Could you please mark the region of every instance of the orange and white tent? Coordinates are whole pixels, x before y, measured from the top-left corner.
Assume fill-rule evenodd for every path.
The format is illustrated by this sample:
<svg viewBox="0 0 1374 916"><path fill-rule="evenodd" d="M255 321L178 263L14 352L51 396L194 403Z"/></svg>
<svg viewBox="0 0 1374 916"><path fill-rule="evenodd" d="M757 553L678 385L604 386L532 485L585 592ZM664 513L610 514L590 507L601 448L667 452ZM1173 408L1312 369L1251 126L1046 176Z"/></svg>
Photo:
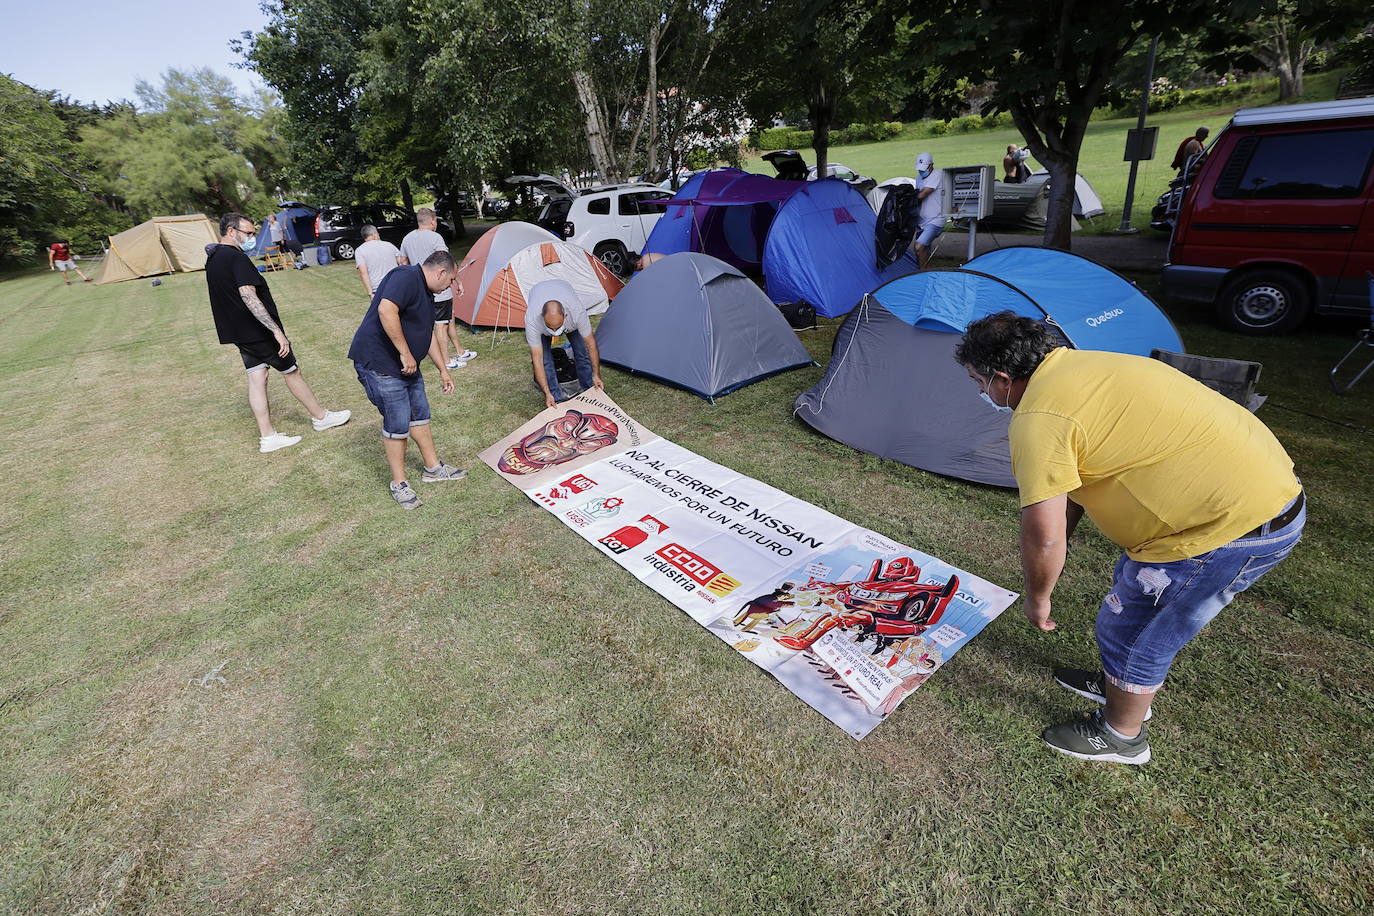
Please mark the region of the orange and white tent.
<svg viewBox="0 0 1374 916"><path fill-rule="evenodd" d="M472 327L524 328L527 295L536 283L549 279L563 279L571 285L589 314L600 314L608 308L610 300L623 288L623 283L589 252L574 243L561 240L539 227L527 223L511 222L495 227L483 235L464 258L458 274L464 293L455 303L454 315Z"/></svg>

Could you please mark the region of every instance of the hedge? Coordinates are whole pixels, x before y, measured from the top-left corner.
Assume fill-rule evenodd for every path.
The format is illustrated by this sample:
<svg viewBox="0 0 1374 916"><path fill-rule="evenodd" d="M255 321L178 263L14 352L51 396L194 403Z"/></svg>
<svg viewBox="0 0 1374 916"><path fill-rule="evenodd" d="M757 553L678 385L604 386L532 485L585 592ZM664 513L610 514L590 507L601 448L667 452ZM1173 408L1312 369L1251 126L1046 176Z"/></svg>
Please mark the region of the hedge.
<svg viewBox="0 0 1374 916"><path fill-rule="evenodd" d="M843 128L830 130L830 145L840 145L868 142L880 142L900 136L905 128L901 122L890 121L869 124L855 123ZM784 127L764 129L758 132L756 148L764 151L811 148L813 140L813 131Z"/></svg>

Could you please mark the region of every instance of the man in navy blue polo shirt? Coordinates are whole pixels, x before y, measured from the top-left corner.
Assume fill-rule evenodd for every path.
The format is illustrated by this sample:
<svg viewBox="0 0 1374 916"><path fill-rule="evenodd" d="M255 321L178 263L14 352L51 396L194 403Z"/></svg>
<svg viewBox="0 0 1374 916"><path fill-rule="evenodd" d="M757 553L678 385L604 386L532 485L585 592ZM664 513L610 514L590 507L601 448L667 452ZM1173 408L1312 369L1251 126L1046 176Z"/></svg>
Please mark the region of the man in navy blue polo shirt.
<svg viewBox="0 0 1374 916"><path fill-rule="evenodd" d="M407 440L413 437L424 461L423 481L432 482L462 479L466 471L446 464L437 456L430 427L430 409L418 363L427 353L440 372L443 393L452 393L454 384L444 360L434 316L434 293L449 288L456 277L456 265L447 250L431 253L421 265L399 267L388 273L377 289L348 352L367 395L382 415L382 435L392 478L390 490L398 505L410 510L422 504L406 480L405 459Z"/></svg>

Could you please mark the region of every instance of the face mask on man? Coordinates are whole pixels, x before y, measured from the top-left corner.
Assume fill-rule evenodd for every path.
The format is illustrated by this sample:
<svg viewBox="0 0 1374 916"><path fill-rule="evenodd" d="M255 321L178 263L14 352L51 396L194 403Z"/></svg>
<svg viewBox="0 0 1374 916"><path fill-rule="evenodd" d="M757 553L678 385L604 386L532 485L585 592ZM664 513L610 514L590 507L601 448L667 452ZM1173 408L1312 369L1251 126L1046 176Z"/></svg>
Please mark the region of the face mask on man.
<svg viewBox="0 0 1374 916"><path fill-rule="evenodd" d="M980 398L999 412L1008 413L1012 412L1013 408L1009 406L998 405L990 396L986 391L980 391Z"/></svg>
<svg viewBox="0 0 1374 916"><path fill-rule="evenodd" d="M239 246L244 252L253 252L257 246L257 235L252 235L239 242Z"/></svg>

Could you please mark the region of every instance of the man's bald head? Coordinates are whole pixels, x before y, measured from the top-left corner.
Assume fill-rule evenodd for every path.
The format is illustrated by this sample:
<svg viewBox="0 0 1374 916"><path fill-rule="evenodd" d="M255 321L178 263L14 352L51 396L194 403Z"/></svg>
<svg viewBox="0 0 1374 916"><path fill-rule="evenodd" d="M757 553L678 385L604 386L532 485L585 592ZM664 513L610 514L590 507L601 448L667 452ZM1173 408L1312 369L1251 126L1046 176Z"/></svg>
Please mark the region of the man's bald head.
<svg viewBox="0 0 1374 916"><path fill-rule="evenodd" d="M544 304L542 315L545 325L551 329L561 328L565 321L566 314L562 304L557 300L549 300Z"/></svg>

